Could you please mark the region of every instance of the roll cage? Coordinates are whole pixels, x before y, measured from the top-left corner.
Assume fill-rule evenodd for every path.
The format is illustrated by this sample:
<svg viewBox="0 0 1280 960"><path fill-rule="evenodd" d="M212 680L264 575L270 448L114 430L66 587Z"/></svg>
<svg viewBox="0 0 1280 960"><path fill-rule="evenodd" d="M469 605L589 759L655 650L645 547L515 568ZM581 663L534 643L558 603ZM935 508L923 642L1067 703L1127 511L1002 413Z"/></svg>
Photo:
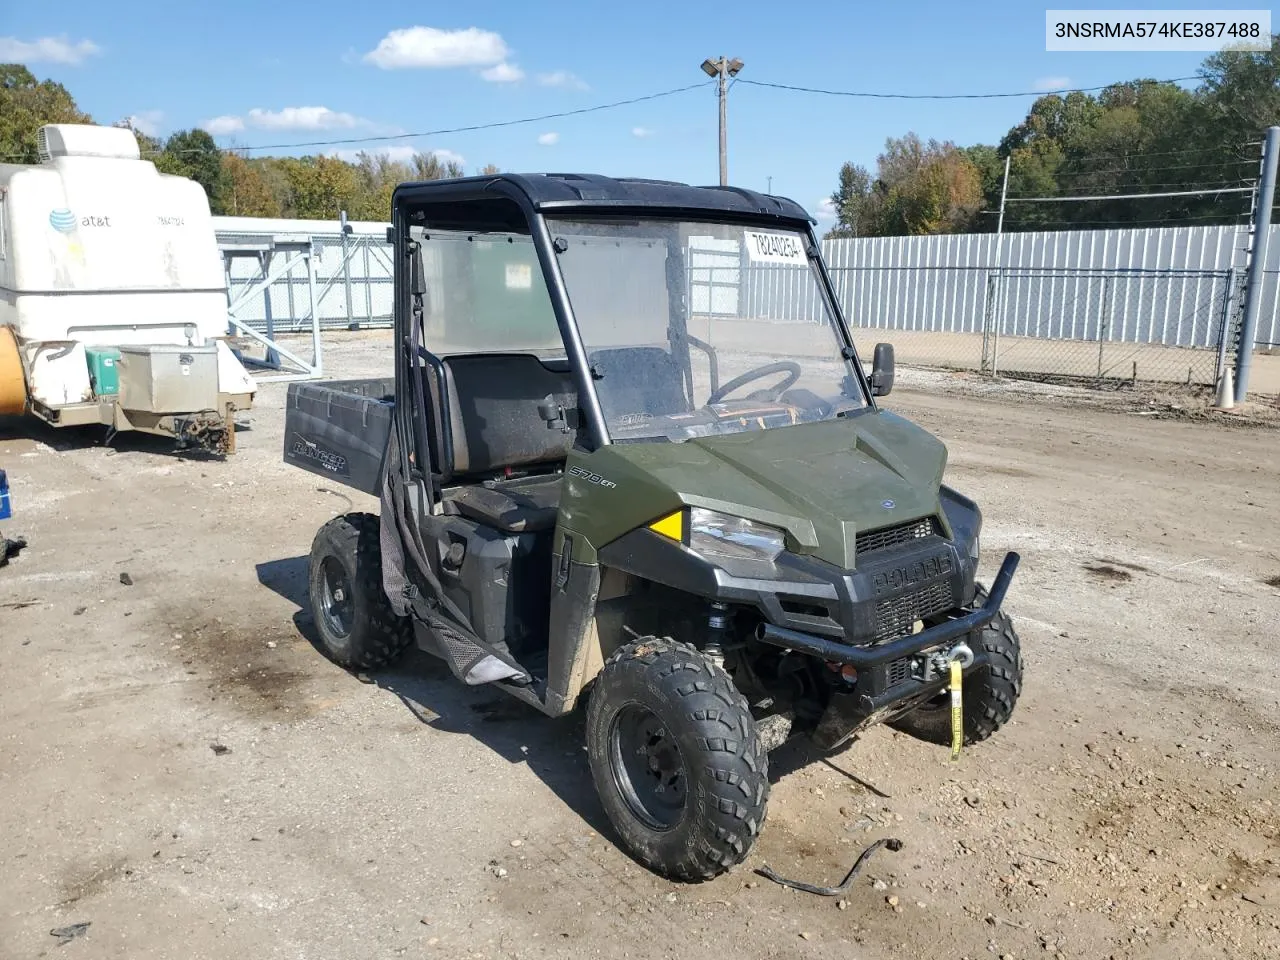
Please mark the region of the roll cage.
<svg viewBox="0 0 1280 960"><path fill-rule="evenodd" d="M848 361L869 410L876 409L873 392L860 363L847 320L842 311L812 227L816 221L792 200L734 187L702 187L667 181L574 174L500 174L487 176L399 184L392 196L392 224L387 233L397 259L394 274L394 334L397 345L396 398L420 412L426 409L419 376L411 374L424 361L440 373L441 361L420 338L424 328L415 321L415 247L411 229L514 233L530 236L547 289L565 355L560 361L544 361L548 367L570 375L576 387L579 412L575 444L589 451L612 443L583 340L558 259L559 249L546 216L581 219L627 217L661 220L700 220L750 227L795 230L803 235L809 260L815 266L820 293L836 327L842 359ZM403 449L419 449L418 464L430 461L425 424L420 416L396 418ZM436 426L446 447L449 442L448 404L441 404L446 422ZM687 345L703 350L705 346L689 335Z"/></svg>

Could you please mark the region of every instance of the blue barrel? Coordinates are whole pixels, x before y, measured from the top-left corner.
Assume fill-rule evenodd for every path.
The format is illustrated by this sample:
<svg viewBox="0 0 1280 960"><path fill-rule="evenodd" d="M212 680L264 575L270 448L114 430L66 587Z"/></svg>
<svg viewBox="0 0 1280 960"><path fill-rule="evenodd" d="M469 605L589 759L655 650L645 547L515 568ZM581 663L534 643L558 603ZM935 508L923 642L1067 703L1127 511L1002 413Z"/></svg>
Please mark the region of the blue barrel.
<svg viewBox="0 0 1280 960"><path fill-rule="evenodd" d="M0 520L11 518L11 507L8 483L6 474L4 470L0 468Z"/></svg>

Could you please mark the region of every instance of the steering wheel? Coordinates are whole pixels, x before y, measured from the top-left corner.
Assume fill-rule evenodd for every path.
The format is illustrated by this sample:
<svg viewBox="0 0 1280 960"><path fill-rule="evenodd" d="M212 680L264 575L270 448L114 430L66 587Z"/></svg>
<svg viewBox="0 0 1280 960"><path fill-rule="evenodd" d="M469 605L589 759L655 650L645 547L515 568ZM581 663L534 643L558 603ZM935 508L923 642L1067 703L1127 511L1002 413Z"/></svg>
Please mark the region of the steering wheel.
<svg viewBox="0 0 1280 960"><path fill-rule="evenodd" d="M792 361L777 361L752 369L730 380L722 385L708 397L707 405L721 401L728 395L748 383L774 373L786 372L787 376L779 383L770 389L771 399L776 399L789 388L796 383L802 372L801 366Z"/></svg>

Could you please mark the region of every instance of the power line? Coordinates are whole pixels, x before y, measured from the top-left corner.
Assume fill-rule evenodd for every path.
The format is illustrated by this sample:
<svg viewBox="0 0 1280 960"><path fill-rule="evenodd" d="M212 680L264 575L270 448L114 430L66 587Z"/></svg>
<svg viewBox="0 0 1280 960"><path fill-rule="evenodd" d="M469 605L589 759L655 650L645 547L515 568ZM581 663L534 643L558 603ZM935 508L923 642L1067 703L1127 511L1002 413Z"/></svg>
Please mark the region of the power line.
<svg viewBox="0 0 1280 960"><path fill-rule="evenodd" d="M1222 188L1203 190L1195 190L1108 195L1041 197L1007 197L1008 202L1050 202L1116 200L1155 197L1187 196L1211 194L1244 193L1254 193L1254 187L1238 187L1236 188Z"/></svg>
<svg viewBox="0 0 1280 960"><path fill-rule="evenodd" d="M1256 165L1257 159L1246 160L1223 160L1219 162L1192 164L1177 164L1158 167L1134 167L1078 170L1057 170L1053 173L1055 177L1135 173L1161 173L1173 170L1198 169L1214 169L1226 166L1247 164ZM1087 162L1085 159L1069 158L1062 162L1074 165ZM1141 160L1151 155L1133 154L1130 159Z"/></svg>
<svg viewBox="0 0 1280 960"><path fill-rule="evenodd" d="M1031 96L1038 97L1078 92L1094 92L1118 85L1115 83L1093 87L1071 88L1055 90L1026 91L997 93L965 94L916 94L876 93L856 91L841 91L762 81L740 78L739 82L749 85L799 92L835 96L878 99L935 100L970 99L991 99L1025 97ZM1151 82L1158 83L1175 83L1187 80L1201 79L1197 76L1191 76Z"/></svg>
<svg viewBox="0 0 1280 960"><path fill-rule="evenodd" d="M1230 186L1240 186L1253 184L1256 180L1244 178L1239 178L1217 181L1196 183L1193 177L1191 183L1185 180L1164 182L1139 182L1132 185L1147 188L1179 188L1196 190Z"/></svg>
<svg viewBox="0 0 1280 960"><path fill-rule="evenodd" d="M1185 156L1189 154L1206 154L1218 151L1220 147L1187 148L1174 150L1147 152L1139 154L1116 154L1069 158L1071 162L1124 161L1132 157L1139 157L1144 158L1166 156ZM1223 160L1224 163L1258 163L1258 157L1250 157L1237 160Z"/></svg>
<svg viewBox="0 0 1280 960"><path fill-rule="evenodd" d="M325 146L335 146L430 137L506 127L540 122L596 112L667 97L712 85L715 81L704 81L656 93L567 111L524 118L418 132L389 135L334 139L225 148L239 152L288 149ZM177 151L183 153L195 153L204 151L194 150Z"/></svg>
<svg viewBox="0 0 1280 960"><path fill-rule="evenodd" d="M1216 214L1174 216L1154 218L1091 220L1043 219L1020 221L1007 221L1006 230L1008 226L1033 228L1046 224L1081 225L1100 225L1121 228L1134 224L1169 223L1174 224L1194 220L1222 220L1249 216L1246 211L1235 213L1224 212ZM1247 226L1247 224L1221 224L1225 226ZM986 211L992 213L996 211Z"/></svg>

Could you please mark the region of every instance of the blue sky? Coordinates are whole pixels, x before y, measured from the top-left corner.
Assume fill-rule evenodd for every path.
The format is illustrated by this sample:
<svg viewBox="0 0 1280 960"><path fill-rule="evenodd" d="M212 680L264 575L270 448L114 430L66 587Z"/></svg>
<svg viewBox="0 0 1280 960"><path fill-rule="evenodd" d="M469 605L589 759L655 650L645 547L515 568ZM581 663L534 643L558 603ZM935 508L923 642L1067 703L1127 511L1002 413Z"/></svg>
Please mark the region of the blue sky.
<svg viewBox="0 0 1280 960"><path fill-rule="evenodd" d="M38 77L58 79L100 123L131 116L153 134L205 124L222 143L247 146L447 128L570 110L699 82L702 58L724 54L745 61L742 78L833 89L915 93L1022 91L1061 85L1092 86L1142 75L1162 79L1193 75L1205 53L1046 53L1043 6L1024 3L723 3L495 2L442 9L430 4L359 4L318 0L309 4L224 2L215 5L133 0L60 0L56 3L9 5L0 28L0 60L24 61ZM907 132L963 143L994 142L1024 115L1033 98L979 101L878 101L803 94L737 84L729 95L730 182L789 195L816 214L845 159L872 166L885 138ZM583 171L711 183L718 178L716 107L713 86L646 103L541 123L370 146L370 150L436 149L461 157L469 173L490 162L506 170Z"/></svg>

